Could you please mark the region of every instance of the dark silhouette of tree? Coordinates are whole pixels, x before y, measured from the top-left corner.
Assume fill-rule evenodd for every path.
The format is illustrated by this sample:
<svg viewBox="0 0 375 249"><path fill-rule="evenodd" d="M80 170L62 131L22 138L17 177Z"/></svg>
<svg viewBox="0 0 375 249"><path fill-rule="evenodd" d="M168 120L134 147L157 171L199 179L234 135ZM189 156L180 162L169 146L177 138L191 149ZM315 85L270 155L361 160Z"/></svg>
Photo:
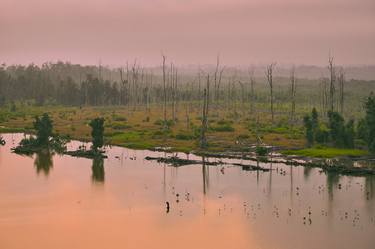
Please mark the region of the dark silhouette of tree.
<svg viewBox="0 0 375 249"><path fill-rule="evenodd" d="M303 119L305 130L306 139L309 147L310 146L314 143L314 137L312 121L310 115L305 115Z"/></svg>
<svg viewBox="0 0 375 249"><path fill-rule="evenodd" d="M372 91L370 95L367 99L366 104L365 102L366 115L365 117L367 128L368 139L367 139L369 151L373 153L375 153L375 97L373 92Z"/></svg>
<svg viewBox="0 0 375 249"><path fill-rule="evenodd" d="M103 139L104 131L104 118L98 118L91 120L91 122L89 124L92 129L91 133L92 139L92 148L95 152L96 151L103 146L104 142L104 137Z"/></svg>
<svg viewBox="0 0 375 249"><path fill-rule="evenodd" d="M318 113L315 107L312 110L311 117L311 121L313 133L314 138L315 140L316 135L318 132L319 128L319 124Z"/></svg>
<svg viewBox="0 0 375 249"><path fill-rule="evenodd" d="M355 136L354 125L354 120L350 119L345 126L345 147L350 148L354 148L354 140Z"/></svg>
<svg viewBox="0 0 375 249"><path fill-rule="evenodd" d="M42 172L47 176L48 175L50 170L53 166L52 154L49 149L44 149L37 153L34 161L34 166L36 167L36 171L38 175L41 171Z"/></svg>
<svg viewBox="0 0 375 249"><path fill-rule="evenodd" d="M52 135L53 127L52 121L47 113L42 114L42 118L36 117L33 126L34 124L34 128L36 131L37 141L39 145L47 145L49 141L49 139Z"/></svg>
<svg viewBox="0 0 375 249"><path fill-rule="evenodd" d="M329 111L328 113L329 123L330 134L330 138L334 145L334 146L342 148L353 148L354 146L354 139L355 135L354 130L354 121L350 119L346 125L343 117L337 112L333 112Z"/></svg>
<svg viewBox="0 0 375 249"><path fill-rule="evenodd" d="M368 142L368 138L369 138L367 122L365 118L363 118L359 120L357 124L357 138L362 139L364 141Z"/></svg>
<svg viewBox="0 0 375 249"><path fill-rule="evenodd" d="M92 168L92 180L95 182L104 182L105 178L104 163L104 162L103 158L99 157L95 157L94 159L93 157Z"/></svg>

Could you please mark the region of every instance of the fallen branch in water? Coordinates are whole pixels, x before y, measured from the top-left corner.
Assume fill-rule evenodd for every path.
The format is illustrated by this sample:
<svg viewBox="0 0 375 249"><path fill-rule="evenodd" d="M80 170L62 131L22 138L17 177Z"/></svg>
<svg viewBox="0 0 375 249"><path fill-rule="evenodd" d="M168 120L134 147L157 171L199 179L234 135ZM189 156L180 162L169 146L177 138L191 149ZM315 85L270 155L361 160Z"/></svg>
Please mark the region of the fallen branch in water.
<svg viewBox="0 0 375 249"><path fill-rule="evenodd" d="M242 169L249 170L255 170L253 171L259 170L265 172L269 171L271 169L264 168L257 166L238 163L229 163L220 161L216 162L211 162L205 161L205 162L198 160L183 159L175 156L171 157L152 157L148 156L144 158L147 160L156 161L160 163L165 163L176 167L180 166L189 165L193 165L197 164L198 165L202 165L202 164L215 166L218 165L229 165L240 166L244 168Z"/></svg>

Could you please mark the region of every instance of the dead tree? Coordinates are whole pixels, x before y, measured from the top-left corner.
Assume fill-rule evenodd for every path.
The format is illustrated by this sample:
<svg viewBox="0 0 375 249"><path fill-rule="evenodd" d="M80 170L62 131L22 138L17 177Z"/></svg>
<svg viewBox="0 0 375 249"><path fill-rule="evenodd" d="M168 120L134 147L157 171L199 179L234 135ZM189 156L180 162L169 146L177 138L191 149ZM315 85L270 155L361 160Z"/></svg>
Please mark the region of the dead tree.
<svg viewBox="0 0 375 249"><path fill-rule="evenodd" d="M175 123L177 120L177 81L178 73L177 68L174 67L172 63L171 70L171 86L172 104L172 118Z"/></svg>
<svg viewBox="0 0 375 249"><path fill-rule="evenodd" d="M272 63L268 65L267 64L266 71L266 76L267 80L270 90L270 96L271 114L271 119L272 125L274 122L274 104L273 87L273 71L276 64L277 63Z"/></svg>
<svg viewBox="0 0 375 249"><path fill-rule="evenodd" d="M249 69L250 83L250 113L252 114L254 113L254 109L255 93L254 87L255 85L254 72L254 68L250 68L252 69Z"/></svg>
<svg viewBox="0 0 375 249"><path fill-rule="evenodd" d="M175 68L172 62L171 65L170 70L169 85L171 97L172 107L171 109L172 119L174 121L176 120L175 113L175 82L175 78L174 76L175 72Z"/></svg>
<svg viewBox="0 0 375 249"><path fill-rule="evenodd" d="M245 101L246 91L244 83L243 83L239 80L238 82L240 86L241 90L241 109L243 113L242 113L244 117L245 111L245 105L244 107Z"/></svg>
<svg viewBox="0 0 375 249"><path fill-rule="evenodd" d="M179 98L178 93L178 72L177 67L175 71L174 87L175 97L174 102L175 100L175 106L174 110L175 114L174 113L175 119L173 120L177 121L178 109L178 102Z"/></svg>
<svg viewBox="0 0 375 249"><path fill-rule="evenodd" d="M217 88L218 82L217 84L218 79L218 75L220 63L220 57L218 54L217 59L217 60L214 76L214 94L213 98L214 96L215 106L217 103L218 98L217 93Z"/></svg>
<svg viewBox="0 0 375 249"><path fill-rule="evenodd" d="M222 79L222 76L225 69L225 67L222 67L220 70L220 57L218 54L217 59L217 61L214 76L214 96L213 96L215 103L216 107L218 105L219 97L220 87Z"/></svg>
<svg viewBox="0 0 375 249"><path fill-rule="evenodd" d="M165 61L166 63L166 58L163 54L162 57L162 61L163 79L163 98L164 106L163 104L164 121L163 129L166 130L167 130L167 100L166 83L166 68Z"/></svg>
<svg viewBox="0 0 375 249"><path fill-rule="evenodd" d="M209 99L210 95L209 94L209 90L210 82L209 75L207 75L207 84L205 90L204 88L203 97L202 117L202 124L200 138L200 148L202 149L207 147L207 142L206 133L208 126L208 117L209 103Z"/></svg>
<svg viewBox="0 0 375 249"><path fill-rule="evenodd" d="M341 68L339 74L338 78L339 90L339 100L340 112L342 116L344 112L344 92L345 76L343 68Z"/></svg>
<svg viewBox="0 0 375 249"><path fill-rule="evenodd" d="M334 104L335 86L336 75L335 73L334 58L330 56L329 57L329 63L328 67L330 75L329 95L329 105L330 111L334 111Z"/></svg>
<svg viewBox="0 0 375 249"><path fill-rule="evenodd" d="M225 69L225 67L222 67L221 71L220 69L219 77L217 85L217 97L220 98L220 87L222 80L223 73Z"/></svg>
<svg viewBox="0 0 375 249"><path fill-rule="evenodd" d="M291 70L290 80L291 82L291 90L290 94L291 100L291 124L294 125L295 119L295 105L296 99L295 101L296 95L296 84L295 71L295 67L293 66Z"/></svg>
<svg viewBox="0 0 375 249"><path fill-rule="evenodd" d="M127 83L123 78L123 69L122 66L119 70L120 74L120 79L121 83L120 88L120 96L119 101L120 99L120 105L123 105L125 102L125 91L126 83Z"/></svg>
<svg viewBox="0 0 375 249"><path fill-rule="evenodd" d="M129 65L127 61L126 74L127 80L126 78L127 84L127 101L128 113L130 114L130 98L131 94L130 96L131 87L130 80Z"/></svg>

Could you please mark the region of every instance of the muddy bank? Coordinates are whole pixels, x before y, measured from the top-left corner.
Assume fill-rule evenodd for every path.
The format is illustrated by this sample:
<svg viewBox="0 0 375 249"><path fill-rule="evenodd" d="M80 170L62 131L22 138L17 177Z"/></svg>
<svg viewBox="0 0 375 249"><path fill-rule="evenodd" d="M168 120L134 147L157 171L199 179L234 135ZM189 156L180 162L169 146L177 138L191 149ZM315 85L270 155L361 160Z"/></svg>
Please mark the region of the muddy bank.
<svg viewBox="0 0 375 249"><path fill-rule="evenodd" d="M257 170L266 172L270 170L270 169L252 165L248 164L236 163L232 163L221 161L212 162L208 161L199 160L183 159L175 156L169 157L152 157L148 156L144 158L147 160L152 161L156 161L160 163L164 163L176 167L188 165L196 165L194 164L201 165L209 165L213 166L226 165L231 165L243 167L245 169L250 171L252 170L256 171Z"/></svg>
<svg viewBox="0 0 375 249"><path fill-rule="evenodd" d="M246 161L279 164L284 164L292 166L299 166L317 168L321 168L323 172L335 173L345 175L362 176L371 175L375 175L375 159L369 157L347 158L322 159L316 158L311 158L296 156L286 156L276 153L266 156L258 156L254 153L240 153L236 152L214 153L200 151L192 154L199 156L210 158L221 158L222 160L211 162L199 160L193 160L180 158L176 156L166 157L146 157L145 160L153 160L159 162L168 164L176 167L186 165L198 164L215 165L231 165L243 167L248 170L252 170L269 171L270 169L243 163L233 163L225 162L225 159L238 159Z"/></svg>

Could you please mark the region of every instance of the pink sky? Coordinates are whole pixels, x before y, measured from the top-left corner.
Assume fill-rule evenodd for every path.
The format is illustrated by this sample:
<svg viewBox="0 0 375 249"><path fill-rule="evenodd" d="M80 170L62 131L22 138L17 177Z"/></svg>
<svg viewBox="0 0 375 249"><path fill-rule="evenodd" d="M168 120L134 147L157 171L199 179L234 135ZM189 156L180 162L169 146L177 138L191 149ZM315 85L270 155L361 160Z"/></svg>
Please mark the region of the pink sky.
<svg viewBox="0 0 375 249"><path fill-rule="evenodd" d="M136 58L142 63L149 65L160 64L162 51L171 59L180 64L214 63L216 55L220 53L223 63L234 65L247 65L251 63L268 63L272 61L283 63L325 64L330 49L335 56L338 64L375 64L375 0L209 0L29 0L0 0L0 62L13 63L41 63L46 61L67 60L75 63L96 64L101 60L103 64L116 65L123 64Z"/></svg>

